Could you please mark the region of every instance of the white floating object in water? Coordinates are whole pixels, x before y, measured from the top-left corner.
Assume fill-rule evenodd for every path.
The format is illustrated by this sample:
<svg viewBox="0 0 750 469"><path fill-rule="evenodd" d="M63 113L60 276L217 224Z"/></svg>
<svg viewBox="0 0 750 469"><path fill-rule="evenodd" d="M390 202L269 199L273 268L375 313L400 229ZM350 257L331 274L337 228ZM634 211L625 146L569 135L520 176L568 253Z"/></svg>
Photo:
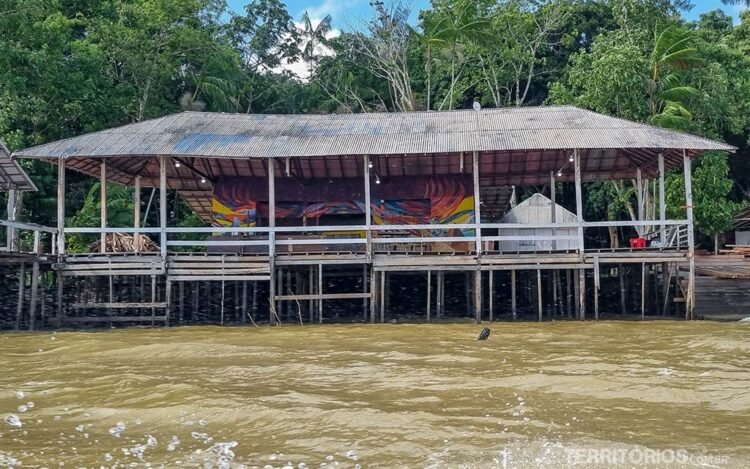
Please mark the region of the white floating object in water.
<svg viewBox="0 0 750 469"><path fill-rule="evenodd" d="M8 414L5 418L5 423L13 427L19 428L22 427L22 423L21 419L17 416L13 414Z"/></svg>
<svg viewBox="0 0 750 469"><path fill-rule="evenodd" d="M673 369L669 368L661 368L657 370L657 374L661 376L671 376L676 374L676 373Z"/></svg>
<svg viewBox="0 0 750 469"><path fill-rule="evenodd" d="M745 317L747 318L744 318L738 321L738 322L745 323L750 323L750 317Z"/></svg>
<svg viewBox="0 0 750 469"><path fill-rule="evenodd" d="M20 413L25 413L28 409L29 408L25 405L20 405L19 407L18 405L17 411Z"/></svg>
<svg viewBox="0 0 750 469"><path fill-rule="evenodd" d="M351 460L355 460L354 461L358 460L358 455L356 451L354 450L350 450L346 453L346 457Z"/></svg>
<svg viewBox="0 0 750 469"><path fill-rule="evenodd" d="M20 391L15 391L14 394L17 399L23 399L25 396L24 392L19 390Z"/></svg>
<svg viewBox="0 0 750 469"><path fill-rule="evenodd" d="M28 402L27 401L26 407L29 409L31 409L35 407L35 406L34 402L30 402L32 401Z"/></svg>
<svg viewBox="0 0 750 469"><path fill-rule="evenodd" d="M105 453L104 456L104 460L108 462L112 460L113 458L113 456L109 453Z"/></svg>

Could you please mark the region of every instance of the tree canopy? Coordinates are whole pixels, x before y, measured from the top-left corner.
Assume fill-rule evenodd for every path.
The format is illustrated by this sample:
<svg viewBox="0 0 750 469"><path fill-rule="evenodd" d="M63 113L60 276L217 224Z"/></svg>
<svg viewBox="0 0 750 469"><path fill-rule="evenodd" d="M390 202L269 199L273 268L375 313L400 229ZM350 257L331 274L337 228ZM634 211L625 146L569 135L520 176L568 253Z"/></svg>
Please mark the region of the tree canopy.
<svg viewBox="0 0 750 469"><path fill-rule="evenodd" d="M688 21L681 15L689 6L687 0L433 0L429 8L415 13L403 4L372 0L373 15L359 26L343 32L335 29L331 18L293 17L281 0L252 0L239 12L229 11L224 0L5 0L0 11L0 136L12 150L188 109L202 111L260 113L350 112L436 110L470 107L474 101L492 107L568 103L608 114L721 139L739 147L738 155L712 154L698 162L695 169L696 218L698 229L708 237L724 230L750 189L750 165L747 161L750 120L750 14L744 12L738 24L720 10L705 13L696 21ZM588 216L615 219L631 217L635 195L627 180L616 187L599 184L587 188L592 207ZM25 206L41 224L54 221L54 171L47 165L24 161L42 191L26 197ZM70 178L68 211L79 222L93 212L92 180L76 174ZM680 211L678 174L670 177L670 210ZM176 223L190 215L184 210L172 210Z"/></svg>

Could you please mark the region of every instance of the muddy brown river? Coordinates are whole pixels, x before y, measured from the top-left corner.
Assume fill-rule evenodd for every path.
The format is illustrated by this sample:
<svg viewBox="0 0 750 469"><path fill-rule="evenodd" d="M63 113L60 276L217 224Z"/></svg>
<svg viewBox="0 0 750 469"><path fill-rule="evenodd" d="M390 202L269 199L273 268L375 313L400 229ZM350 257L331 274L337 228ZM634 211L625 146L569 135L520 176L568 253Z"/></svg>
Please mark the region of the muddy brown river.
<svg viewBox="0 0 750 469"><path fill-rule="evenodd" d="M251 328L194 327L0 335L0 467L247 467L497 467L750 467L750 323L662 322L579 322L493 324L489 341L474 341L481 326L467 324L294 326Z"/></svg>

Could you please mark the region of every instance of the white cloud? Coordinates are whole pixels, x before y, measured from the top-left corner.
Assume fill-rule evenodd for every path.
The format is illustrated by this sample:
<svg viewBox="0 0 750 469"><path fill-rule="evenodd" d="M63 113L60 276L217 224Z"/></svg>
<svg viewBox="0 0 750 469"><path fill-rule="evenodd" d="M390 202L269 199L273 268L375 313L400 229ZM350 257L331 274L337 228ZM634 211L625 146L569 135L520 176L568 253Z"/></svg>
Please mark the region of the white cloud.
<svg viewBox="0 0 750 469"><path fill-rule="evenodd" d="M276 72L289 71L301 80L306 82L310 77L309 63L301 60L291 63L285 63L273 70ZM318 57L331 56L334 54L333 50L326 46L320 44L316 44L315 49L315 53ZM321 21L323 16L313 15L312 10L308 10L313 28L317 27ZM326 39L333 39L341 34L340 30L332 28L326 35ZM295 22L295 26L302 31L304 27L303 22ZM303 42L299 47L303 48L307 45ZM326 4L330 0L326 0Z"/></svg>

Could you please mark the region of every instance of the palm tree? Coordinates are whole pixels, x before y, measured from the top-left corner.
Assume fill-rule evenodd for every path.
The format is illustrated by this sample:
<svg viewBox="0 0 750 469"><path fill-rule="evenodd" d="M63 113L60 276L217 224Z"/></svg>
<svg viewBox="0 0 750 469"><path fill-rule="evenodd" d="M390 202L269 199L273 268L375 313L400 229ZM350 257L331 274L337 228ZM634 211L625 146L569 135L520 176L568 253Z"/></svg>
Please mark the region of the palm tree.
<svg viewBox="0 0 750 469"><path fill-rule="evenodd" d="M433 49L437 46L448 44L449 35L449 31L446 26L447 18L440 18L436 20L434 15L430 15L430 17L426 18L423 23L423 34L413 29L413 33L418 37L425 47L425 69L427 77L426 89L427 93L426 109L431 111L432 64L433 66Z"/></svg>
<svg viewBox="0 0 750 469"><path fill-rule="evenodd" d="M671 26L663 30L656 39L650 60L650 75L647 85L648 100L652 123L664 127L685 129L692 117L689 107L689 100L699 94L697 89L683 84L682 72L692 66L697 61L694 33Z"/></svg>
<svg viewBox="0 0 750 469"><path fill-rule="evenodd" d="M316 63L318 58L316 54L316 47L320 45L325 45L328 41L327 35L330 33L332 19L330 15L326 15L318 24L314 26L308 12L305 11L302 17L303 26L301 32L303 43L302 54L303 60L307 61L309 75L312 76Z"/></svg>

